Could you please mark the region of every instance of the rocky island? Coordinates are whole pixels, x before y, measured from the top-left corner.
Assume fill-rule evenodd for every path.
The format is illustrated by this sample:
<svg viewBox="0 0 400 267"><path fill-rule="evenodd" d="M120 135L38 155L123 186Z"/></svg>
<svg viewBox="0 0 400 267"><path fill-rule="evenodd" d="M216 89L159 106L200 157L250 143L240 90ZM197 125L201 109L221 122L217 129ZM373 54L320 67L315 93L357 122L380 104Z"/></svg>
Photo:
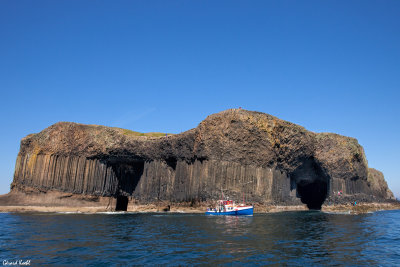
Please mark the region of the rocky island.
<svg viewBox="0 0 400 267"><path fill-rule="evenodd" d="M266 211L280 207L284 209L319 209L335 205L347 205L356 201L360 203L377 203L398 205L388 187L382 173L369 167L363 149L356 139L331 133L314 133L300 126L277 118L268 114L240 109L231 109L216 114L210 115L195 128L179 134L169 135L152 133L144 134L119 128L64 122L57 123L36 134L31 134L22 139L10 193L0 196L0 210L41 210L45 211L78 210L84 211L145 210L201 210L221 197L222 192L231 199L253 203L259 211Z"/></svg>

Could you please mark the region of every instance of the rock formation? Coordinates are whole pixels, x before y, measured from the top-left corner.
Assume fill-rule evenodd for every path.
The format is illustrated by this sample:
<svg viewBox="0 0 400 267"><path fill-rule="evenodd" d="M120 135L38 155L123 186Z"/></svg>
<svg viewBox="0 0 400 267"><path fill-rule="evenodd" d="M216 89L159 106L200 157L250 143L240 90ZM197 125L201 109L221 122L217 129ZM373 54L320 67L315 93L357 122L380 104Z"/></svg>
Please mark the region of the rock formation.
<svg viewBox="0 0 400 267"><path fill-rule="evenodd" d="M389 199L393 197L381 173L373 169L369 169L363 148L359 145L356 139L329 133L316 133L308 131L300 126L277 118L267 114L239 109L231 109L209 116L195 128L180 134L165 136L142 136L135 132L118 128L63 122L57 123L37 134L32 134L22 139L20 151L17 158L14 179L10 190L21 192L34 189L44 192L51 190L101 197L117 198L117 209L126 209L127 198L140 203L169 202L208 202L220 198L221 192L233 199L242 199L244 193L248 202L267 204L283 204L287 205L305 203L310 208L319 209L326 198L341 190L344 196L361 196L365 199Z"/></svg>

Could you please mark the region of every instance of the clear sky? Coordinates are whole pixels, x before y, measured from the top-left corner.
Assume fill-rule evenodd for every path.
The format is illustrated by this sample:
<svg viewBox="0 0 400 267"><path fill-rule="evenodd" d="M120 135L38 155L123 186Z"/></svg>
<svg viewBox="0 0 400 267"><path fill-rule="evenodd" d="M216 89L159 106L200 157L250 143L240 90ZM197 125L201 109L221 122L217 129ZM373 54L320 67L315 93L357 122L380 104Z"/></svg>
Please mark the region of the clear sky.
<svg viewBox="0 0 400 267"><path fill-rule="evenodd" d="M7 193L12 179L20 139L30 133L35 133L59 121L65 121L121 127L144 132L156 131L178 133L194 127L209 114L236 107L264 112L301 125L314 132L333 132L357 138L365 150L370 166L382 171L396 196L400 197L399 151L400 115L400 1L363 0L357 1L214 1L70 1L27 1L1 0L0 5L0 66L1 114L0 193Z"/></svg>

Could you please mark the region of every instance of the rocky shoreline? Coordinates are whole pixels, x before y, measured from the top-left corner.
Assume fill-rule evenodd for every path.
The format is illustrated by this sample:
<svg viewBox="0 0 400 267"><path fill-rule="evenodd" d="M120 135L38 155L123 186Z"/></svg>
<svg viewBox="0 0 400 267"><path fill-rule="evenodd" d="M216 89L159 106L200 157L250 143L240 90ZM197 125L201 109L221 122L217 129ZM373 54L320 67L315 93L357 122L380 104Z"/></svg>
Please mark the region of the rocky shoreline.
<svg viewBox="0 0 400 267"><path fill-rule="evenodd" d="M0 212L24 213L29 212L64 213L88 213L92 214L103 213L120 213L115 211L111 211L107 209L94 206L95 207L89 207L91 206L84 207L36 206L29 205L21 206L13 206L0 206ZM321 212L360 214L386 210L400 210L400 203L361 203L356 206L348 205L340 205L322 206ZM159 206L152 204L148 205L137 205L132 207L123 213L137 212L140 213L157 213L155 212L164 213L196 213L200 214L204 213L206 206L202 207L203 208L197 207L171 206L170 211L163 211L164 206ZM304 205L297 206L266 206L255 208L254 214L256 214L293 211L306 211L309 209Z"/></svg>
<svg viewBox="0 0 400 267"><path fill-rule="evenodd" d="M96 197L88 195L73 194L54 190L44 192L32 191L27 192L25 188L25 191L13 191L8 194L0 196L0 212L37 212L60 213L88 213L92 214L101 213L118 213L115 208L115 198L103 197ZM334 212L354 214L360 214L383 210L391 210L400 209L400 202L396 200L379 201L375 201L371 198L361 199L354 206L354 196L344 196L340 197L331 197L322 205L321 212ZM125 212L152 213L158 212L163 213L167 212L172 213L204 213L207 208L214 204L211 202L183 202L177 203L161 201L150 203L140 203L131 199ZM305 211L309 210L306 204L294 205L296 204L272 204L254 203L254 214L293 211Z"/></svg>

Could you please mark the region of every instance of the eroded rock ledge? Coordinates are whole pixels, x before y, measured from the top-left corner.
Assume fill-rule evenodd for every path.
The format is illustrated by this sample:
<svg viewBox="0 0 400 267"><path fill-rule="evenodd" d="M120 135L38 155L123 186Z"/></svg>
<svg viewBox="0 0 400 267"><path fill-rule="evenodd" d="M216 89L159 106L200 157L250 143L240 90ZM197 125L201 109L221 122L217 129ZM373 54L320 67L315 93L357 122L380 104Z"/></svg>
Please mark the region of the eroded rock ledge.
<svg viewBox="0 0 400 267"><path fill-rule="evenodd" d="M297 205L304 203L310 208L319 209L324 201L329 197L333 200L339 190L343 197L350 197L373 201L393 199L393 194L388 188L381 172L373 169L369 169L363 148L359 145L356 139L329 133L316 133L308 131L300 126L263 113L236 109L231 109L209 116L195 128L180 134L165 136L143 136L135 132L118 128L63 122L57 123L37 134L32 134L22 139L20 151L17 158L14 177L10 195L14 192L32 194L32 190L37 190L44 194L50 190L57 190L62 192L92 196L113 198L121 210L126 203L180 203L208 203L221 197L221 190L232 199L242 199L244 193L247 202L269 205Z"/></svg>

